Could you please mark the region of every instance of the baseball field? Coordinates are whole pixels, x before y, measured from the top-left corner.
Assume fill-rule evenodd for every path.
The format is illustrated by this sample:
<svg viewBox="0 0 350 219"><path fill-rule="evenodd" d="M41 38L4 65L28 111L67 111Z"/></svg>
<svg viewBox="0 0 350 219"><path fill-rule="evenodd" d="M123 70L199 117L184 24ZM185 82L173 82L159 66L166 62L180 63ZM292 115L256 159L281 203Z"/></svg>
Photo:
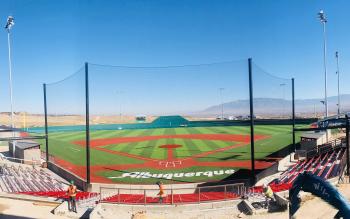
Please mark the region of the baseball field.
<svg viewBox="0 0 350 219"><path fill-rule="evenodd" d="M161 179L166 183L173 183L196 182L224 180L240 169L247 169L251 168L250 153L250 126L213 126L211 127L187 127L165 128L135 129L92 130L90 134L90 143L91 181L105 183L131 183L142 184L153 183ZM50 160L81 177L86 178L86 136L84 131L55 131L49 133L49 150ZM279 159L274 157L264 158L292 143L291 125L255 125L255 147L256 169L264 169L270 166Z"/></svg>

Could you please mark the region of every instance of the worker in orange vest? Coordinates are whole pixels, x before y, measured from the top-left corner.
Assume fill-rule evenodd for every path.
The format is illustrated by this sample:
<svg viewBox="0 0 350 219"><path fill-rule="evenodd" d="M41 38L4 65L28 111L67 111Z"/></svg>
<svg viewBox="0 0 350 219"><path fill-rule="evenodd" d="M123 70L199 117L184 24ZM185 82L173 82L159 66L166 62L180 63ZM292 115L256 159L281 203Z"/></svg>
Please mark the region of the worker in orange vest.
<svg viewBox="0 0 350 219"><path fill-rule="evenodd" d="M77 189L75 185L74 186L74 181L71 181L71 182L67 190L67 194L69 198L68 199L68 210L71 211L75 212L75 213L77 212L76 207L76 199Z"/></svg>
<svg viewBox="0 0 350 219"><path fill-rule="evenodd" d="M155 183L159 186L159 193L157 194L159 197L159 203L162 203L163 202L163 198L165 195L163 184L160 180L159 182Z"/></svg>
<svg viewBox="0 0 350 219"><path fill-rule="evenodd" d="M274 201L274 195L273 191L269 185L265 184L263 186L263 193L265 197L265 206L263 207L268 208L269 208L269 205L270 201Z"/></svg>

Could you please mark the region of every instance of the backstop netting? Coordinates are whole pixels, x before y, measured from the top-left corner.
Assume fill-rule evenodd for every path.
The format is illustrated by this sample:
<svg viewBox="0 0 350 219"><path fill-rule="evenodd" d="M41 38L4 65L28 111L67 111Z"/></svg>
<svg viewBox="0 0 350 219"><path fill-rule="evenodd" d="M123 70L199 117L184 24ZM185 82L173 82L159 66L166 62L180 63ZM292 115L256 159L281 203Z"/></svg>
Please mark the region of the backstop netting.
<svg viewBox="0 0 350 219"><path fill-rule="evenodd" d="M264 70L256 64L254 62L253 67L253 85L254 107L254 111L256 118L265 119L292 119L292 80L275 76L277 74L272 74Z"/></svg>
<svg viewBox="0 0 350 219"><path fill-rule="evenodd" d="M254 62L252 67L253 77L253 98L255 122L255 135L259 136L260 135L265 136L263 140L255 142L255 159L274 158L287 155L289 153L288 146L292 146L292 98L292 79L282 78L275 75L280 75L282 74L275 73L273 74L266 71L255 63Z"/></svg>
<svg viewBox="0 0 350 219"><path fill-rule="evenodd" d="M249 144L250 134L248 125L249 107L249 93L248 66L247 61L233 61L229 62L199 65L164 67L129 67L89 64L89 78L91 145L91 166L96 170L91 178L93 182L153 183L161 180L167 183L207 181L219 180L232 175L225 173L217 176L207 171L234 171L249 164ZM242 163L232 163L233 159Z"/></svg>
<svg viewBox="0 0 350 219"><path fill-rule="evenodd" d="M85 72L83 68L70 76L60 81L54 83L46 84L47 113L48 125L48 145L49 160L50 162L63 168L86 180L86 142L76 143L84 139L86 135L85 104ZM45 146L41 148L45 151Z"/></svg>
<svg viewBox="0 0 350 219"><path fill-rule="evenodd" d="M254 169L263 170L275 164L276 158L292 142L292 95L291 80L280 78L268 73L253 63L250 70L247 60L198 65L159 67L131 67L88 64L76 73L61 81L46 85L48 128L49 158L51 162L90 182L111 183L135 183L146 184L161 181L165 183L205 182L223 180L235 180L235 173L241 171L239 175L248 177L252 166L250 116L251 100L254 108L255 130L254 140L256 164ZM250 71L252 78L253 99L250 99ZM90 163L90 178L85 174ZM90 157L87 148L88 144L90 149ZM88 135L91 141L86 141Z"/></svg>

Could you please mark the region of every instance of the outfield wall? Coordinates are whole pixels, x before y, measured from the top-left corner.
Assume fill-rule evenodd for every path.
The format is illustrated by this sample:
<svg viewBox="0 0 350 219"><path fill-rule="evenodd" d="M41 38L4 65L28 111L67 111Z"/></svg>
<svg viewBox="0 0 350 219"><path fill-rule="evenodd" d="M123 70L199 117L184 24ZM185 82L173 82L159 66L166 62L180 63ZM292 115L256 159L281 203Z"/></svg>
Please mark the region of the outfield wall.
<svg viewBox="0 0 350 219"><path fill-rule="evenodd" d="M268 168L257 173L255 177L256 182L257 182L265 178L274 174L278 173L278 170L279 162L275 162L272 166Z"/></svg>
<svg viewBox="0 0 350 219"><path fill-rule="evenodd" d="M90 125L90 131L98 130L102 130L137 129L146 129L169 128L192 127L204 127L227 126L250 126L250 120L230 120L222 121L218 120L208 121L191 121L185 120L188 122L180 123L175 122L167 123L147 123L125 124L110 124ZM292 125L293 120L289 119L255 119L254 121L255 125ZM75 125L77 126L48 126L49 132L78 131L85 131L86 126ZM295 120L297 125L307 125L317 121L317 119L313 118L300 118ZM44 133L45 129L44 127L32 127L25 130L23 130L32 133Z"/></svg>
<svg viewBox="0 0 350 219"><path fill-rule="evenodd" d="M80 177L65 169L51 162L48 162L48 169L63 178L69 182L73 180L75 185L77 186L77 188L83 191L89 191L88 185L87 185L86 181L81 178Z"/></svg>

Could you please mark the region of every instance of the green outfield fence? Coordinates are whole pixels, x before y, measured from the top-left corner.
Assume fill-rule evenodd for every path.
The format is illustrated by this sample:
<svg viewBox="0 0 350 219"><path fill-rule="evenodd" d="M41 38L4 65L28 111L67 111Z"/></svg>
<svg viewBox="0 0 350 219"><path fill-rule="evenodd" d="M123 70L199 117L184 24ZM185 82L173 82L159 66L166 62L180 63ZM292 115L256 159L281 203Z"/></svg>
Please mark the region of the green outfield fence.
<svg viewBox="0 0 350 219"><path fill-rule="evenodd" d="M255 132L255 126L261 124L284 124L290 126L289 141L283 144L295 144L295 137L293 129L295 125L294 79L281 78L267 72L253 62L252 59L206 64L178 66L156 67L135 67L106 65L87 63L76 73L58 82L44 84L45 133L46 137L45 148L47 161L69 170L67 160L76 164L73 173L82 177L88 184L95 181L91 176L91 164L100 161L105 165L113 164L113 159L124 159L105 155L100 151L95 150L91 144L91 139L107 137L100 130L115 130L115 137L123 132L127 136L127 129L136 129L140 136L186 134L186 127L217 127L217 134L222 132L221 126L244 126L241 131L247 133L250 138L250 144L241 153L250 154L252 180L255 180L255 156L261 149L256 150L254 141L257 134L264 134L264 130L258 133ZM57 156L60 150L65 150L65 158ZM154 151L142 150L142 153L149 153L150 158ZM168 139L165 144L174 144L173 139ZM132 158L125 158L126 163L132 162ZM40 128L33 128L32 131L40 132ZM135 148L133 155L141 153ZM168 127L177 129L176 133ZM73 145L79 140L79 146ZM125 150L133 144L125 146Z"/></svg>

